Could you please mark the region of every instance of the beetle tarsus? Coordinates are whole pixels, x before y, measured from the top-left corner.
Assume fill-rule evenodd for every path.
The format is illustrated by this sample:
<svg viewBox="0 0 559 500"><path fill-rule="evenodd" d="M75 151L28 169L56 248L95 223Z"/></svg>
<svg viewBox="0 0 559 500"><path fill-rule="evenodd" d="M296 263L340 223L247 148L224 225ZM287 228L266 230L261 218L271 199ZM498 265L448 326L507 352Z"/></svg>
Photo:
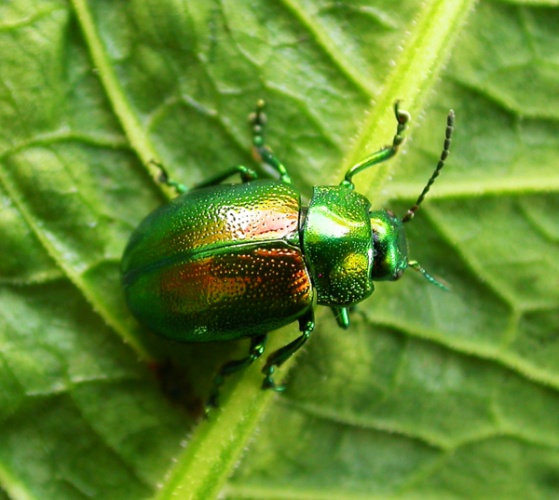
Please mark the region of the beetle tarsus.
<svg viewBox="0 0 559 500"><path fill-rule="evenodd" d="M275 370L274 371L274 366L270 367L272 373L268 374L263 380L261 388L265 390L271 390L275 392L284 392L286 387L282 384L283 385L276 385L276 384L273 379L272 374Z"/></svg>
<svg viewBox="0 0 559 500"><path fill-rule="evenodd" d="M279 174L280 181L291 185L291 179L285 167L277 157L273 153L271 149L265 144L265 127L267 119L263 111L265 103L261 98L257 103L255 112L250 115L249 120L252 128L253 136L253 155L256 160L269 167Z"/></svg>
<svg viewBox="0 0 559 500"><path fill-rule="evenodd" d="M394 106L394 111L397 122L398 122L397 131L393 139L393 143L392 147L397 149L404 142L405 138L403 134L407 128L408 124L411 120L411 116L410 113L404 110L400 109L400 101L397 101Z"/></svg>

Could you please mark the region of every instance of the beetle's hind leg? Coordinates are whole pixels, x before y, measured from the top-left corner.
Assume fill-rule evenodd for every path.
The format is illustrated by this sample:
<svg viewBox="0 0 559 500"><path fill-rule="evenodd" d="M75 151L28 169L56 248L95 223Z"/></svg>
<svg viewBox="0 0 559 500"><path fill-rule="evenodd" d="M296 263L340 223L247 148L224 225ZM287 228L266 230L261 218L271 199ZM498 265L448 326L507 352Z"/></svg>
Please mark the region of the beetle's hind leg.
<svg viewBox="0 0 559 500"><path fill-rule="evenodd" d="M266 116L263 111L265 104L264 100L261 99L257 101L255 112L251 114L249 118L253 134L253 154L256 160L270 167L278 173L282 182L291 184L291 179L285 167L265 143L265 134Z"/></svg>
<svg viewBox="0 0 559 500"><path fill-rule="evenodd" d="M313 310L311 309L299 320L300 330L303 334L290 343L274 352L269 356L265 365L262 370L265 375L262 386L263 389L271 389L279 392L283 391L286 387L276 385L273 378L276 368L280 366L305 344L315 327Z"/></svg>
<svg viewBox="0 0 559 500"><path fill-rule="evenodd" d="M239 360L230 361L223 365L214 379L211 393L206 404L206 411L212 408L219 406L219 391L224 382L226 377L249 366L261 356L264 352L267 339L267 334L252 337L248 356Z"/></svg>

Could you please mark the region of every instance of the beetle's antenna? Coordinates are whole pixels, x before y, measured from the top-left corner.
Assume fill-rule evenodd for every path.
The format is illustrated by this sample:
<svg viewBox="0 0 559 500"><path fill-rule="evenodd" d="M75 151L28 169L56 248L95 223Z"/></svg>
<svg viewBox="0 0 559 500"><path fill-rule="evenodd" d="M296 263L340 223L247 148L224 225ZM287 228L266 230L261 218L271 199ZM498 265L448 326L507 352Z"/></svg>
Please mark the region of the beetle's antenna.
<svg viewBox="0 0 559 500"><path fill-rule="evenodd" d="M429 282L443 289L443 290L450 291L449 286L439 281L425 271L425 270L417 261L413 260L408 262L408 266L416 271L421 273Z"/></svg>
<svg viewBox="0 0 559 500"><path fill-rule="evenodd" d="M414 205L410 208L402 219L403 223L409 222L414 216L442 169L444 167L445 161L449 154L452 134L454 129L454 121L455 115L453 110L450 110L447 117L447 123L443 148L437 165L432 175ZM420 271L427 277L428 275L424 271Z"/></svg>

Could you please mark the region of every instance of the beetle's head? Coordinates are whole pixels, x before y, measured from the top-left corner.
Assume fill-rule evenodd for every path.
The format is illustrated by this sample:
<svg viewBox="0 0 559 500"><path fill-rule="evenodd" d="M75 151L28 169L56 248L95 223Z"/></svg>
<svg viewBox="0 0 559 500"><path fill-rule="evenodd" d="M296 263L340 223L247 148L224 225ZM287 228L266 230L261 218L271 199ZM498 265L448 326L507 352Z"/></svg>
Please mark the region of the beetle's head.
<svg viewBox="0 0 559 500"><path fill-rule="evenodd" d="M431 283L441 288L448 290L447 286L428 274L416 260L408 260L408 245L403 224L409 220L408 216L411 210L415 208L414 213L418 208L414 205L401 220L394 213L388 210L370 211L370 215L374 254L371 277L373 281L394 281L399 279L406 268L410 267L419 272Z"/></svg>
<svg viewBox="0 0 559 500"><path fill-rule="evenodd" d="M397 217L393 212L385 210L370 211L370 216L373 241L374 254L372 274L372 279L380 281L393 281L399 279L408 265L408 247L402 220Z"/></svg>

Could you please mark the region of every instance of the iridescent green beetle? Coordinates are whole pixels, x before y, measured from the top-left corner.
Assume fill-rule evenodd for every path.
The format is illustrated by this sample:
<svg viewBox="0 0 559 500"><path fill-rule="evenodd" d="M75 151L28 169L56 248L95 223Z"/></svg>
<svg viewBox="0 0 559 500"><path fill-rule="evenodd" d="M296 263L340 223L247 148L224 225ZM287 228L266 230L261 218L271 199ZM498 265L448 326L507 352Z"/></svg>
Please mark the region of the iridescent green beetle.
<svg viewBox="0 0 559 500"><path fill-rule="evenodd" d="M219 388L225 377L251 364L264 353L267 333L297 320L302 333L298 338L270 355L263 369L263 387L283 390L273 380L274 371L306 342L314 328L314 304L330 306L341 328L349 327L349 309L372 294L375 280L397 280L408 266L418 270L432 283L443 286L423 270L416 261L409 261L403 224L411 220L443 166L449 151L454 115L452 111L448 114L445 142L438 165L413 207L400 219L388 210L372 210L370 200L355 192L352 180L354 175L395 155L403 141L410 115L395 105L397 128L392 144L372 154L350 169L339 186L315 186L308 206L302 206L300 192L293 187L287 170L264 143L264 101L259 101L251 118L254 156L277 173L279 179L259 179L255 170L239 165L190 189L171 180L163 172L162 181L175 188L179 196L150 214L133 233L122 258L122 282L128 306L140 323L159 335L182 342L223 341L251 337L248 357L226 363L216 376L209 404L216 406ZM236 173L243 181L238 184L222 184Z"/></svg>

